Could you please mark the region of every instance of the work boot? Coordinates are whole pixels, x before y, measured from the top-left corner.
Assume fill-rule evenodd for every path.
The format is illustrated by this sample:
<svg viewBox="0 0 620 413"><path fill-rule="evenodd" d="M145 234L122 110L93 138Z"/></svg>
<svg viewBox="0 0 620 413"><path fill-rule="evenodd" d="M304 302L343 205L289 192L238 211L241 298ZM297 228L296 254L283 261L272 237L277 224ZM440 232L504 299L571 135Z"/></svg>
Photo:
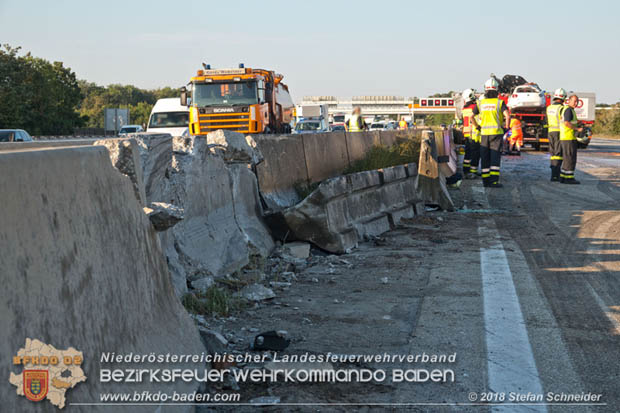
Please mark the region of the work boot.
<svg viewBox="0 0 620 413"><path fill-rule="evenodd" d="M566 184L571 184L575 185L576 184L580 184L580 182L573 178L567 179L565 178L560 182Z"/></svg>
<svg viewBox="0 0 620 413"><path fill-rule="evenodd" d="M559 182L560 180L560 178L558 176L552 175L550 181L553 182Z"/></svg>

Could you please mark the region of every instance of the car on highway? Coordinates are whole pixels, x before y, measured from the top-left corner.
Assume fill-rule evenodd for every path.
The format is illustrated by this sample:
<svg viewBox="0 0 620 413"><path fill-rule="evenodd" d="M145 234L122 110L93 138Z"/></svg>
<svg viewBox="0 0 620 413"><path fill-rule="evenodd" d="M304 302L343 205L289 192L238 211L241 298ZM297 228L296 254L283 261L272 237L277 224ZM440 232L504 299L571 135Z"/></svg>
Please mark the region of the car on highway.
<svg viewBox="0 0 620 413"><path fill-rule="evenodd" d="M297 123L292 133L294 134L313 133L320 133L327 132L331 131L324 119L309 119L307 120L302 120Z"/></svg>
<svg viewBox="0 0 620 413"><path fill-rule="evenodd" d="M0 129L0 142L27 142L34 141L29 133L22 129Z"/></svg>
<svg viewBox="0 0 620 413"><path fill-rule="evenodd" d="M332 132L342 132L346 131L346 124L344 123L333 123L330 127Z"/></svg>
<svg viewBox="0 0 620 413"><path fill-rule="evenodd" d="M546 105L546 99L544 91L542 91L538 85L534 83L529 83L515 87L508 100L507 104L510 109L523 108L544 108Z"/></svg>
<svg viewBox="0 0 620 413"><path fill-rule="evenodd" d="M133 133L143 132L144 130L141 125L126 125L122 127L121 128L118 133L118 136L124 136L128 134Z"/></svg>
<svg viewBox="0 0 620 413"><path fill-rule="evenodd" d="M371 130L385 130L386 126L387 125L383 122L375 122L371 124L369 128Z"/></svg>

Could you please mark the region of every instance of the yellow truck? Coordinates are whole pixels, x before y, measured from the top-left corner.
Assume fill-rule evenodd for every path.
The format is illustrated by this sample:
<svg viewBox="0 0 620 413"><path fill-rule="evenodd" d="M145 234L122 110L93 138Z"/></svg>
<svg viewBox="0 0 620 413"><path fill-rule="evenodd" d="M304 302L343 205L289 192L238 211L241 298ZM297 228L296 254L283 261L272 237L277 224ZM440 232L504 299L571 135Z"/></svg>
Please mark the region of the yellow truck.
<svg viewBox="0 0 620 413"><path fill-rule="evenodd" d="M197 71L197 75L191 78L187 88L182 88L181 97L181 104L189 107L189 133L196 136L201 135L220 129L235 131L243 133L290 133L291 123L294 118L294 105L286 85L282 81L282 75L269 70L246 68L241 63L237 69L211 69L210 65L203 64L204 69Z"/></svg>

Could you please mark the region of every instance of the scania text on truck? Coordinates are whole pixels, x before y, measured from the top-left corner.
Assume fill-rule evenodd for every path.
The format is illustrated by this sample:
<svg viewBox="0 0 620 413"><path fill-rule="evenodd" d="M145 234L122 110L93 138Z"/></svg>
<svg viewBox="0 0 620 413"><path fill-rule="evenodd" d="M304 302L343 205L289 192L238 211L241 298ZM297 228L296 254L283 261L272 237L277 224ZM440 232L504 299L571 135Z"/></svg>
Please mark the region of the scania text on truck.
<svg viewBox="0 0 620 413"><path fill-rule="evenodd" d="M286 85L282 83L282 75L270 70L246 68L241 63L237 69L211 69L209 65L203 64L204 70L197 70L197 75L191 79L187 89L182 88L181 104L189 106L190 116L189 130L191 135L205 135L210 132L221 129L246 133L290 133L294 112L294 105Z"/></svg>

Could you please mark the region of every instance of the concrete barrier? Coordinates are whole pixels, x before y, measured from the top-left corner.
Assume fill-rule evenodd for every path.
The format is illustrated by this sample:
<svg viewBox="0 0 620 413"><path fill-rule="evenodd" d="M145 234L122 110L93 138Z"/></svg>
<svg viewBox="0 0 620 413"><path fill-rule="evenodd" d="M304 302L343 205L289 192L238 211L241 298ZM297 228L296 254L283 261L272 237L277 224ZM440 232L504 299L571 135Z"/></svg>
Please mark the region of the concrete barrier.
<svg viewBox="0 0 620 413"><path fill-rule="evenodd" d="M113 168L106 148L97 145L50 149L0 152L0 193L4 195L0 217L0 277L3 287L0 291L0 352L6 356L0 359L0 376L6 382L0 389L3 411L57 411L48 401L35 404L16 394L16 388L8 383L9 373L21 374L21 367L12 366L12 358L28 338L40 340L59 349L73 347L84 354L83 369L88 379L67 392L67 402L99 402L99 393L140 391L191 392L197 389L196 383L99 383L100 353L107 352L145 354L199 354L204 351L197 330L175 295L158 237L136 197L132 181ZM71 406L71 411L90 412L109 411L109 407L93 406ZM113 411L134 412L135 406L115 406ZM173 368L203 368L197 364L178 363ZM137 365L115 364L105 368L130 368ZM161 411L179 411L162 405ZM156 406L143 411L156 411Z"/></svg>
<svg viewBox="0 0 620 413"><path fill-rule="evenodd" d="M444 169L450 170L447 164L442 168L439 161L440 153L438 150L435 132L431 130L424 131L420 153L418 176L416 186L420 199L424 200L426 203L438 205L444 210L453 211L454 205L446 186L446 177L442 171ZM443 141L441 134L439 140Z"/></svg>
<svg viewBox="0 0 620 413"><path fill-rule="evenodd" d="M347 149L349 162L353 162L364 158L368 150L373 146L382 144L379 130L374 132L347 132L346 137ZM341 168L342 171L345 168Z"/></svg>
<svg viewBox="0 0 620 413"><path fill-rule="evenodd" d="M141 153L147 202L166 202L184 209L184 219L169 230L160 233L163 248L167 257L176 291L179 296L188 291L186 282L209 276L225 276L248 264L250 255L256 252L264 256L270 253L274 245L268 230L261 220L262 213L255 175L246 164L226 164L222 157L213 154L204 138L177 138L163 137L157 138L136 136Z"/></svg>
<svg viewBox="0 0 620 413"><path fill-rule="evenodd" d="M336 253L345 253L356 247L360 239L379 235L391 229L403 218L413 217L416 213L423 213L423 206L416 194L415 183L417 172L417 164L409 164L379 170L362 172L328 179L321 183L317 189L299 204L284 210L281 215L290 232L295 238L311 242L323 249Z"/></svg>
<svg viewBox="0 0 620 413"><path fill-rule="evenodd" d="M297 204L301 200L295 189L296 185L312 184L341 174L352 162L363 158L368 150L374 145L392 146L400 139L408 139L420 136L421 131L378 131L349 133L339 132L316 134L284 135L266 135L256 136L258 146L265 160L257 166L257 174L260 191L267 208L271 211L279 211L287 207Z"/></svg>
<svg viewBox="0 0 620 413"><path fill-rule="evenodd" d="M295 185L301 183L307 183L309 179L305 159L303 140L301 135L262 135L256 137L258 146L265 160L256 166L256 171L260 189L262 195L267 207L272 210L279 210L285 207L295 204L301 200L295 189Z"/></svg>
<svg viewBox="0 0 620 413"><path fill-rule="evenodd" d="M349 160L347 150L347 144L345 132L335 132L331 133L309 134L302 134L305 158L309 182L318 182L330 177L340 174L345 167L349 165Z"/></svg>

